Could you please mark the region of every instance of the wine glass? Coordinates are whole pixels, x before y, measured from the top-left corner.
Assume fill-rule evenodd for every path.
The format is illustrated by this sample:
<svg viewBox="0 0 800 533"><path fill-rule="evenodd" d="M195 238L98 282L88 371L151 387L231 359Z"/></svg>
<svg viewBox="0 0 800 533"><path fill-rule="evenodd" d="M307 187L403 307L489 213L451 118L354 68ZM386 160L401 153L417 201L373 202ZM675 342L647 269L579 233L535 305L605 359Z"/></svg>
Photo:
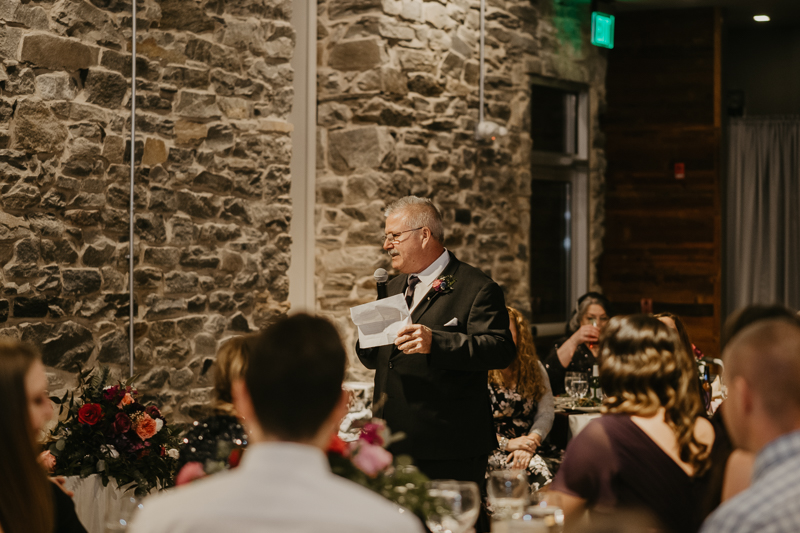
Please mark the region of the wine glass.
<svg viewBox="0 0 800 533"><path fill-rule="evenodd" d="M572 381L572 385L575 395L578 399L582 399L587 394L589 387L589 377L588 373L579 372L577 377Z"/></svg>
<svg viewBox="0 0 800 533"><path fill-rule="evenodd" d="M427 483L427 491L432 500L425 505L425 518L426 524L432 533L464 533L474 525L479 513L481 502L480 492L476 483L466 481L444 480L434 480Z"/></svg>
<svg viewBox="0 0 800 533"><path fill-rule="evenodd" d="M573 408L576 404L575 400L577 395L574 387L574 383L576 380L580 380L580 372L566 372L565 377L565 387L566 391L572 399Z"/></svg>
<svg viewBox="0 0 800 533"><path fill-rule="evenodd" d="M503 520L521 516L528 502L530 492L530 488L525 471L520 469L508 469L491 471L487 484L487 490L489 503L492 509L494 519Z"/></svg>

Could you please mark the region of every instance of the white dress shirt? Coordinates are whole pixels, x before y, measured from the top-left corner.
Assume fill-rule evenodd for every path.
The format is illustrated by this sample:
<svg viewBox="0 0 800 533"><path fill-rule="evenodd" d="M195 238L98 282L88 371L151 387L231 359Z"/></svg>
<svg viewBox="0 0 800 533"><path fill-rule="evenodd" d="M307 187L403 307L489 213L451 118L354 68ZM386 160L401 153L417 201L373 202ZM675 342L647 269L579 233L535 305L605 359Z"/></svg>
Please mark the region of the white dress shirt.
<svg viewBox="0 0 800 533"><path fill-rule="evenodd" d="M441 274L449 263L450 259L449 252L445 249L441 255L430 265L420 273L414 274L418 277L420 281L415 288L414 296L412 305L410 309L412 311L423 299L431 288L432 284Z"/></svg>
<svg viewBox="0 0 800 533"><path fill-rule="evenodd" d="M131 526L131 533L279 532L296 533L355 533L380 532L419 533L423 531L420 521L408 511L401 513L396 505L369 490L332 473L324 453L316 447L293 443L262 443L249 446L239 467L182 486L145 500L144 507Z"/></svg>

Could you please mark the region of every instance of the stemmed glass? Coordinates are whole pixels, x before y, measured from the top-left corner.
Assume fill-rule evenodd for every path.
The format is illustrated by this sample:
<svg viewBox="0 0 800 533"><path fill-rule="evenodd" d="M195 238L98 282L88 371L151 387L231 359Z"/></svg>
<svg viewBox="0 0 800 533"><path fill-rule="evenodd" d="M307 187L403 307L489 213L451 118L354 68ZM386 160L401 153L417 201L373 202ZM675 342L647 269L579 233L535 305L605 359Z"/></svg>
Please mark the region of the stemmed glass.
<svg viewBox="0 0 800 533"><path fill-rule="evenodd" d="M427 483L428 493L432 500L425 505L425 512L426 524L432 533L464 533L474 525L479 513L481 502L480 493L477 484L473 482L449 480L434 480Z"/></svg>
<svg viewBox="0 0 800 533"><path fill-rule="evenodd" d="M499 520L511 519L521 516L529 500L530 488L525 471L520 469L509 469L491 471L487 484L487 491L489 503L492 509L494 519Z"/></svg>
<svg viewBox="0 0 800 533"><path fill-rule="evenodd" d="M573 400L573 406L578 407L577 399L583 398L587 394L589 387L589 380L588 373L580 372L567 372L565 375L565 387L570 396Z"/></svg>

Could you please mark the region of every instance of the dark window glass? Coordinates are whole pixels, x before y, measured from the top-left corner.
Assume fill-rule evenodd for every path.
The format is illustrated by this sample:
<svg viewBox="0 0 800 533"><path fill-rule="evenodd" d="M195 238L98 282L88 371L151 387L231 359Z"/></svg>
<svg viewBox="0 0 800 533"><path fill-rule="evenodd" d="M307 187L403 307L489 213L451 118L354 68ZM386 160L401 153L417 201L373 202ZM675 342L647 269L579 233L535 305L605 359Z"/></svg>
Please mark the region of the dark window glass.
<svg viewBox="0 0 800 533"><path fill-rule="evenodd" d="M571 255L571 184L565 181L547 180L532 180L530 245L531 255L530 272L531 278L532 316L534 323L564 322L567 318L570 289Z"/></svg>
<svg viewBox="0 0 800 533"><path fill-rule="evenodd" d="M533 143L533 150L549 152L572 154L577 153L576 147L577 123L577 93L570 92L555 88L533 85L531 91L531 135Z"/></svg>

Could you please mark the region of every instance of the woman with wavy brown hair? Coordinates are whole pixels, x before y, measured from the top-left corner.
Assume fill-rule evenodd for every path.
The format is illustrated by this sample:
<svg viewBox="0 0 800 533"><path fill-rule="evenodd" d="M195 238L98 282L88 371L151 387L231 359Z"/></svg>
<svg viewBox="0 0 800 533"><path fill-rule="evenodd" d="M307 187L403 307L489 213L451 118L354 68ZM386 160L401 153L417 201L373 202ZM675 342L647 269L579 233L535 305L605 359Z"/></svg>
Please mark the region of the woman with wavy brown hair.
<svg viewBox="0 0 800 533"><path fill-rule="evenodd" d="M490 370L488 384L496 431L500 446L489 458L487 473L494 470L510 468L527 469L530 484L535 490L551 482L552 475L542 458L536 452L552 427L554 416L554 402L546 372L536 353L530 326L525 318L516 309L508 307L511 334L517 349L517 356L508 368L501 370Z"/></svg>
<svg viewBox="0 0 800 533"><path fill-rule="evenodd" d="M714 430L704 417L701 400L692 389L696 374L691 354L687 354L676 332L652 316L633 315L612 319L600 340L600 383L606 397L602 407L603 417L592 422L569 443L562 466L553 483L553 490L561 493L565 513L570 521L585 508L595 513L607 513L618 508L635 508L650 511L670 532L697 532L705 516L700 503L708 485L709 457L714 440Z"/></svg>
<svg viewBox="0 0 800 533"><path fill-rule="evenodd" d="M23 533L86 532L76 516L72 501L56 484L49 481L42 466L37 460L37 437L54 413L48 394L48 382L45 372L45 368L37 351L30 346L10 340L0 340L0 406L0 426L4 434L0 441L0 526L1 533Z"/></svg>

